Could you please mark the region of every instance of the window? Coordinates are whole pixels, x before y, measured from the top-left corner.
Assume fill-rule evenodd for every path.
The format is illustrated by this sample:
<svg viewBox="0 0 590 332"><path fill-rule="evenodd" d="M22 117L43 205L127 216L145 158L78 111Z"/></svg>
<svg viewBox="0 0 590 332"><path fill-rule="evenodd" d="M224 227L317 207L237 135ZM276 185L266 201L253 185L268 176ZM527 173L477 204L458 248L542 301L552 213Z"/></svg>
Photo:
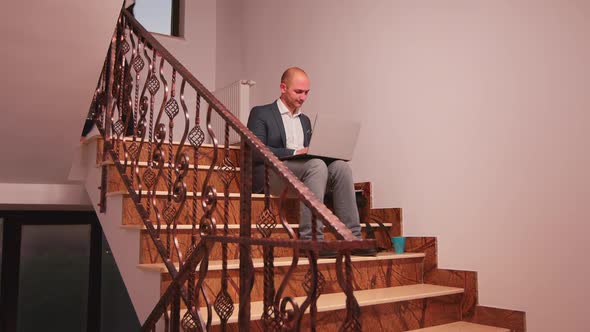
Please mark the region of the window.
<svg viewBox="0 0 590 332"><path fill-rule="evenodd" d="M183 35L181 20L181 0L137 0L131 1L127 0L126 3L127 8L142 25L150 32L179 37Z"/></svg>

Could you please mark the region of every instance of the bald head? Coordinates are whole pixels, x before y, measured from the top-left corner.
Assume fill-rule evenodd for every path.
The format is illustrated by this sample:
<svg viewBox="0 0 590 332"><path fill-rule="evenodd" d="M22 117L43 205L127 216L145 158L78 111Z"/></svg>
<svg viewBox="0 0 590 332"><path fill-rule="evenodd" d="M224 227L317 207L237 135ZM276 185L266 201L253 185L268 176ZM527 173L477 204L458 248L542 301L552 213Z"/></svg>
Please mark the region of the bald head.
<svg viewBox="0 0 590 332"><path fill-rule="evenodd" d="M294 77L299 76L303 76L307 78L308 77L305 71L302 69L298 67L290 67L284 71L281 77L281 83L284 83L288 85L292 81Z"/></svg>
<svg viewBox="0 0 590 332"><path fill-rule="evenodd" d="M284 72L281 78L280 88L281 92L280 98L288 109L293 113L297 111L302 106L306 99L309 92L309 79L305 71L297 67L291 67Z"/></svg>

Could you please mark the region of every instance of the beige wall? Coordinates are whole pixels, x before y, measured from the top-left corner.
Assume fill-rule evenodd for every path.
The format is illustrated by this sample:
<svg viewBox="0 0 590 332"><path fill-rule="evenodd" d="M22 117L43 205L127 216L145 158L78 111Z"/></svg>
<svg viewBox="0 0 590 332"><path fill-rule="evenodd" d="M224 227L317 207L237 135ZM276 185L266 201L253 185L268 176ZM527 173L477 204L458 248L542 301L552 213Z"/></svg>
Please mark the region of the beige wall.
<svg viewBox="0 0 590 332"><path fill-rule="evenodd" d="M181 3L184 10L184 22L183 20L184 33L184 37L174 37L158 34L155 35L158 40L207 88L213 90L215 86L215 67L216 45L216 0L183 0Z"/></svg>
<svg viewBox="0 0 590 332"><path fill-rule="evenodd" d="M356 180L374 182L374 202L377 207L404 207L404 232L409 235L437 235L441 267L479 271L480 304L528 311L528 331L583 331L590 322L585 304L589 292L586 236L590 214L585 206L590 202L590 99L588 91L590 84L590 3L585 1L475 1L309 0L293 1L249 0L243 10L242 35L245 77L257 81L252 104L271 102L278 95L278 79L285 66L298 65L309 71L313 86L305 111L332 112L363 121L363 127L353 164Z"/></svg>
<svg viewBox="0 0 590 332"><path fill-rule="evenodd" d="M241 32L242 26L242 22L243 0L217 0L217 4L216 8L217 12L216 51L216 84L215 89L222 88L238 80L245 79L243 69L244 71L244 45Z"/></svg>
<svg viewBox="0 0 590 332"><path fill-rule="evenodd" d="M0 63L2 67L0 77L0 159L0 183L41 183L58 184L66 181L72 160L99 76L122 2L118 0L90 1L66 0L38 1L3 1L0 12Z"/></svg>

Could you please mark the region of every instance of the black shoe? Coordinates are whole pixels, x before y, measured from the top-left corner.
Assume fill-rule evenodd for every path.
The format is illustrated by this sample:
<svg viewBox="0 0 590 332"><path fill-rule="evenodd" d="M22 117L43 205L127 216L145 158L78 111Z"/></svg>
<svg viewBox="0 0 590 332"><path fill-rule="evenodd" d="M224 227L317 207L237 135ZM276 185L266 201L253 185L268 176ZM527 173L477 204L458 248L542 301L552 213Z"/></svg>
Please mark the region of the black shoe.
<svg viewBox="0 0 590 332"><path fill-rule="evenodd" d="M319 253L318 258L336 258L337 256L337 251L329 250L320 250ZM307 255L308 251L306 250L300 249L299 254L303 257L307 257Z"/></svg>
<svg viewBox="0 0 590 332"><path fill-rule="evenodd" d="M373 248L368 248L366 249L358 249L352 250L352 255L359 256L376 256L378 252L377 249Z"/></svg>
<svg viewBox="0 0 590 332"><path fill-rule="evenodd" d="M336 258L338 254L337 251L331 250L321 250L319 253L319 258Z"/></svg>

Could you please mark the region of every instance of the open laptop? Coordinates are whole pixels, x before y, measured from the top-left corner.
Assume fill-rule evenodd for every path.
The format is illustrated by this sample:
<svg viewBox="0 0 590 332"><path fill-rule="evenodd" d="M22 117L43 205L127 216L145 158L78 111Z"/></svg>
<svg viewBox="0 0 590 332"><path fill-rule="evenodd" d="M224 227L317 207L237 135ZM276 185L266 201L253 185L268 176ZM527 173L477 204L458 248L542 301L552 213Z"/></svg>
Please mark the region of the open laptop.
<svg viewBox="0 0 590 332"><path fill-rule="evenodd" d="M331 160L339 160L350 161L353 156L354 150L360 129L360 123L340 116L325 114L317 114L312 129L312 134L307 154L294 155L281 158L281 160L292 160L316 158Z"/></svg>

